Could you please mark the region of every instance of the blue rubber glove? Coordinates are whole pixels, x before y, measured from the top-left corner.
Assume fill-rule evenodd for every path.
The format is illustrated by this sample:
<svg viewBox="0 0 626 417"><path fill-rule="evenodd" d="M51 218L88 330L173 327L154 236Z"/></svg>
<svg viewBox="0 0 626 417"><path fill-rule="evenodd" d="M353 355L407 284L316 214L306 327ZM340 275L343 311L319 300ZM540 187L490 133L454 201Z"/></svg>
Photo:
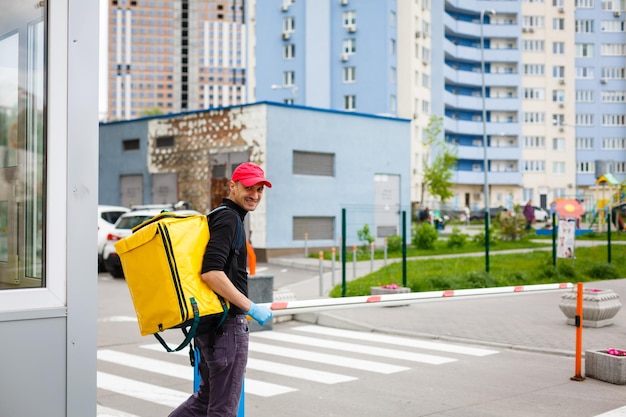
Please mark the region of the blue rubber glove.
<svg viewBox="0 0 626 417"><path fill-rule="evenodd" d="M272 311L268 307L264 306L259 306L252 302L251 301L250 309L245 313L258 322L260 325L264 325L268 320L272 319L273 315Z"/></svg>

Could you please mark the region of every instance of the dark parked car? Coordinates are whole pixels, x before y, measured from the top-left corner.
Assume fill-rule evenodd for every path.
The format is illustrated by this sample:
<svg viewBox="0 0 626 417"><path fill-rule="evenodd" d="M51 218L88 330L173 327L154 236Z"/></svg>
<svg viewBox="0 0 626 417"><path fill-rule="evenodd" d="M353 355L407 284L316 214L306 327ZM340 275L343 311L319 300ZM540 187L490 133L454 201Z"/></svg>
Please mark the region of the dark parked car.
<svg viewBox="0 0 626 417"><path fill-rule="evenodd" d="M503 207L493 207L489 209L490 217L490 219L493 219L497 217L500 213L509 211L507 209ZM484 218L485 211L482 209L475 211L471 212L470 216L470 220L483 220Z"/></svg>

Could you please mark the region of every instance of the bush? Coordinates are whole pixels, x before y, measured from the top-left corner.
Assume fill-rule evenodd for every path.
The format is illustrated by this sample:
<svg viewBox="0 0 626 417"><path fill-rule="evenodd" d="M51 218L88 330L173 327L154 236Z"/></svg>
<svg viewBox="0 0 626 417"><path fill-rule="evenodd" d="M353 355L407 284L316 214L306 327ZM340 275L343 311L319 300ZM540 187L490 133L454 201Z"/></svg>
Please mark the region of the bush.
<svg viewBox="0 0 626 417"><path fill-rule="evenodd" d="M391 236L387 236L387 247L389 252L397 252L401 251L402 247L402 237L399 235L395 235Z"/></svg>
<svg viewBox="0 0 626 417"><path fill-rule="evenodd" d="M412 242L415 247L419 249L434 249L435 245L434 245L439 235L435 227L428 223L423 222L416 227Z"/></svg>
<svg viewBox="0 0 626 417"><path fill-rule="evenodd" d="M575 279L577 274L573 262L560 262L557 266L558 274L559 276L564 278L568 280L573 280Z"/></svg>
<svg viewBox="0 0 626 417"><path fill-rule="evenodd" d="M500 239L514 241L520 240L526 233L525 229L526 221L523 215L518 212L504 212L493 222L498 228Z"/></svg>
<svg viewBox="0 0 626 417"><path fill-rule="evenodd" d="M375 239L371 234L370 229L368 224L365 224L362 229L358 230L357 229L358 240L363 243L362 244L362 248L364 249L368 249L369 245L375 241Z"/></svg>
<svg viewBox="0 0 626 417"><path fill-rule="evenodd" d="M468 289L469 288L481 288L496 287L497 285L495 280L485 272L474 272L467 274L466 279Z"/></svg>
<svg viewBox="0 0 626 417"><path fill-rule="evenodd" d="M451 234L448 237L447 246L450 248L460 248L464 246L467 242L469 235L462 233L458 227L454 227Z"/></svg>
<svg viewBox="0 0 626 417"><path fill-rule="evenodd" d="M473 236L472 241L475 244L480 246L484 246L485 244L485 235L484 231L482 231ZM497 235L494 226L492 225L489 230L489 240L490 246L497 244Z"/></svg>
<svg viewBox="0 0 626 417"><path fill-rule="evenodd" d="M598 280L616 279L620 277L614 266L610 264L590 264L586 269L586 275L593 279Z"/></svg>

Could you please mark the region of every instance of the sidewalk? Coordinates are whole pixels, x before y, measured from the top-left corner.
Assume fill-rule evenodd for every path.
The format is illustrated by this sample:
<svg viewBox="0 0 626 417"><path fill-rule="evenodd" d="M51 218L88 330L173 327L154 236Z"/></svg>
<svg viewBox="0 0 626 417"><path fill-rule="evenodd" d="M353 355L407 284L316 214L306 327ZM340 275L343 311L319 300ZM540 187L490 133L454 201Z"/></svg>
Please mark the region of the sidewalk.
<svg viewBox="0 0 626 417"><path fill-rule="evenodd" d="M575 355L576 327L566 324L566 317L559 308L561 297L567 290L552 291L457 298L432 299L401 307L372 307L341 310L314 314L299 315L296 319L314 322L328 326L415 336L419 337L486 345L497 347L571 356ZM617 313L613 325L600 328L583 327L582 340L583 351L604 349L612 347L626 349L626 306ZM274 284L281 293L290 293L298 300L326 298L332 285L331 261L323 261L323 295L320 296L319 276L284 287ZM282 266L316 271L320 271L320 260L302 256L270 259L269 263ZM346 281L366 275L384 266L383 260L356 262L356 268L351 260L346 263ZM613 289L623 300L626 295L626 279L585 283L585 288ZM342 278L340 261L335 261L334 284L340 284ZM522 249L498 253L519 253L538 249ZM484 256L484 252L451 256ZM436 260L445 256L433 256L424 258ZM387 263L400 262L400 258L386 261Z"/></svg>

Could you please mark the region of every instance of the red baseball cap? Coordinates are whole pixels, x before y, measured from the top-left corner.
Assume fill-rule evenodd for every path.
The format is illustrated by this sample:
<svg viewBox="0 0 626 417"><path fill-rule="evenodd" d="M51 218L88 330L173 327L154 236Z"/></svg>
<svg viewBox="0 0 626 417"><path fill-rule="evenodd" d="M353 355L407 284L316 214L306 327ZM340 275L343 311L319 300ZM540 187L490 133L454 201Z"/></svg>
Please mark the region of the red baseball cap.
<svg viewBox="0 0 626 417"><path fill-rule="evenodd" d="M265 177L264 171L261 167L257 165L252 163L247 162L239 165L234 171L231 179L235 182L240 181L244 186L249 187L261 183L270 188L273 186Z"/></svg>

